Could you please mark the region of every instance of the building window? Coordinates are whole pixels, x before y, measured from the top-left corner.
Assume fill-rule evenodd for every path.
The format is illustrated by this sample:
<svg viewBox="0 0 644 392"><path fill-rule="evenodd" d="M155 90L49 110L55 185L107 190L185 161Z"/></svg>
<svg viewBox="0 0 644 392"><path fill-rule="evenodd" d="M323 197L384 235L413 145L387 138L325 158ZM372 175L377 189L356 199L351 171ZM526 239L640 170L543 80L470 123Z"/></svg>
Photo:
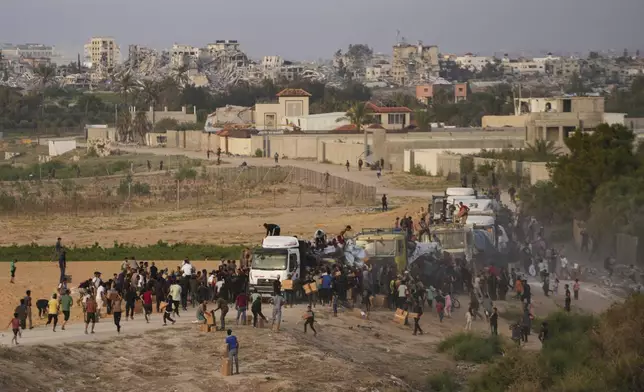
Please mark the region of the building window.
<svg viewBox="0 0 644 392"><path fill-rule="evenodd" d="M302 116L303 114L303 109L302 107L303 105L301 101L297 101L293 102L287 102L286 105L286 115L287 117L294 116ZM292 75L288 75L291 76L292 78Z"/></svg>
<svg viewBox="0 0 644 392"><path fill-rule="evenodd" d="M388 124L404 124L405 122L405 114L388 114Z"/></svg>

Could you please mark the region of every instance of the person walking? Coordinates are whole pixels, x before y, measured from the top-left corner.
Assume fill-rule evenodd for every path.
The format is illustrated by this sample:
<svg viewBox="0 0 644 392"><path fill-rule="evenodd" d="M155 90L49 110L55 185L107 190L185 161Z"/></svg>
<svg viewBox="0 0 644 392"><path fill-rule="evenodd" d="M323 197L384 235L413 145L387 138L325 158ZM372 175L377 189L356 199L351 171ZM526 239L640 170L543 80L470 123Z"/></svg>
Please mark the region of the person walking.
<svg viewBox="0 0 644 392"><path fill-rule="evenodd" d="M235 300L235 307L237 311L236 321L236 325L238 325L241 317L242 325L246 325L246 321L247 315L246 315L248 304L248 298L245 292L242 291Z"/></svg>
<svg viewBox="0 0 644 392"><path fill-rule="evenodd" d="M314 336L318 335L317 334L313 324L314 324L314 313L312 310L311 305L307 305L307 310L303 317L305 319L304 328L304 333L308 332L307 331L307 326L310 326L311 330L314 332Z"/></svg>
<svg viewBox="0 0 644 392"><path fill-rule="evenodd" d="M147 323L149 323L149 318L152 312L153 301L152 300L152 292L150 287L148 284L148 286L142 295L144 314L146 322Z"/></svg>
<svg viewBox="0 0 644 392"><path fill-rule="evenodd" d="M350 170L350 163L348 159L345 164L347 172L351 171Z"/></svg>
<svg viewBox="0 0 644 392"><path fill-rule="evenodd" d="M542 324L538 338L542 345L543 346L548 339L549 332L548 329L548 325L547 321L543 321Z"/></svg>
<svg viewBox="0 0 644 392"><path fill-rule="evenodd" d="M436 306L436 310L439 317L439 321L442 323L444 316L444 306L442 302L438 301L437 300Z"/></svg>
<svg viewBox="0 0 644 392"><path fill-rule="evenodd" d="M275 164L278 164L279 159L279 155L277 152L274 154L274 158Z"/></svg>
<svg viewBox="0 0 644 392"><path fill-rule="evenodd" d="M253 314L253 327L256 328L257 324L258 317L261 317L266 323L267 321L266 317L262 313L261 304L262 306L262 299L260 294L258 293L256 287L251 297L251 310Z"/></svg>
<svg viewBox="0 0 644 392"><path fill-rule="evenodd" d="M13 259L10 264L10 283L15 283L16 266L17 260L15 259ZM17 340L16 343L17 345Z"/></svg>
<svg viewBox="0 0 644 392"><path fill-rule="evenodd" d="M417 331L418 332L423 336L423 332L419 325L419 321L423 313L423 308L422 303L420 300L415 302L415 306L414 311L417 315L414 319L414 330L413 335L417 335Z"/></svg>
<svg viewBox="0 0 644 392"><path fill-rule="evenodd" d="M579 279L575 279L575 283L573 285L574 300L579 300L579 296L580 286Z"/></svg>
<svg viewBox="0 0 644 392"><path fill-rule="evenodd" d="M175 314L179 317L180 317L179 312L179 308L181 301L182 292L182 288L178 283L176 279L175 279L170 286L169 290L169 294L172 299L173 303L173 305L171 308Z"/></svg>
<svg viewBox="0 0 644 392"><path fill-rule="evenodd" d="M89 334L87 330L90 322L92 325L91 332L93 335L95 324L97 319L96 315L97 309L97 303L93 295L89 295L86 300L85 305L85 334Z"/></svg>
<svg viewBox="0 0 644 392"><path fill-rule="evenodd" d="M466 316L466 320L465 331L470 331L471 329L472 322L473 318L473 312L471 308L471 306L466 313L465 316Z"/></svg>
<svg viewBox="0 0 644 392"><path fill-rule="evenodd" d="M48 320L46 325L51 325L53 320L53 332L56 332L56 328L58 321L58 315L60 306L57 298L57 294L53 293L52 297L48 302Z"/></svg>
<svg viewBox="0 0 644 392"><path fill-rule="evenodd" d="M122 312L122 305L123 299L120 294L117 293L116 297L112 301L112 309L114 324L116 325L117 329L117 333L119 333L120 335L121 326L120 324Z"/></svg>
<svg viewBox="0 0 644 392"><path fill-rule="evenodd" d="M358 165L359 171L361 171L364 163L362 159L360 158L358 161Z"/></svg>
<svg viewBox="0 0 644 392"><path fill-rule="evenodd" d="M566 312L570 312L571 310L571 295L570 291L569 286L568 284L565 284L565 297L564 308Z"/></svg>
<svg viewBox="0 0 644 392"><path fill-rule="evenodd" d="M165 304L165 309L161 308L164 312L163 319L163 325L165 326L167 325L167 321L171 321L173 325L174 323L175 325L175 320L171 318L171 316L173 312L173 306L177 306L174 300L171 295L168 295L167 300Z"/></svg>
<svg viewBox="0 0 644 392"><path fill-rule="evenodd" d="M24 297L26 309L27 309L27 315L28 327L29 329L33 329L32 316L32 303L31 290L27 290L26 292L26 296Z"/></svg>
<svg viewBox="0 0 644 392"><path fill-rule="evenodd" d="M222 297L219 297L216 303L217 304L217 308L213 311L213 315L217 310L220 310L220 319L221 325L220 330L224 331L225 329L225 317L229 309L227 300Z"/></svg>
<svg viewBox="0 0 644 392"><path fill-rule="evenodd" d="M279 292L274 295L273 300L272 323L271 328L277 325L278 330L281 324L282 314L282 308L285 304L285 300L283 296Z"/></svg>
<svg viewBox="0 0 644 392"><path fill-rule="evenodd" d="M490 322L491 334L494 335L498 335L498 309L494 306L492 315L490 317Z"/></svg>
<svg viewBox="0 0 644 392"><path fill-rule="evenodd" d="M18 313L14 313L12 318L7 326L12 328L13 336L11 341L12 345L14 342L17 346L18 344L18 336L20 332L20 321Z"/></svg>
<svg viewBox="0 0 644 392"><path fill-rule="evenodd" d="M134 310L136 302L138 296L135 289L130 285L126 290L125 297L126 318L125 319L127 322L128 318L133 321Z"/></svg>
<svg viewBox="0 0 644 392"><path fill-rule="evenodd" d="M384 193L381 200L382 204L382 211L384 212L388 210L388 201L386 193L385 195Z"/></svg>
<svg viewBox="0 0 644 392"><path fill-rule="evenodd" d="M62 330L66 330L65 329L66 324L70 317L70 311L74 301L70 294L70 290L66 289L64 293L60 298L60 305L63 315L63 322L61 328Z"/></svg>
<svg viewBox="0 0 644 392"><path fill-rule="evenodd" d="M228 328L227 335L225 341L227 345L229 362L230 362L230 373L233 374L239 374L238 352L239 348L239 344L237 338L232 334L232 330ZM235 372L233 373L233 364L234 366Z"/></svg>

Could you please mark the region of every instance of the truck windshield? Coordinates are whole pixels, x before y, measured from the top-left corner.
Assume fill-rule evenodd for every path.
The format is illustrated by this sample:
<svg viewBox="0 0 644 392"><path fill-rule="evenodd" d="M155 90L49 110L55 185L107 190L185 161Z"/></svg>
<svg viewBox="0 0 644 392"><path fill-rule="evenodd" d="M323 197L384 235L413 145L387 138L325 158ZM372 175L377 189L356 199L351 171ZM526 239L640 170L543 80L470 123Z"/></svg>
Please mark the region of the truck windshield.
<svg viewBox="0 0 644 392"><path fill-rule="evenodd" d="M461 231L433 231L432 234L436 236L440 242L442 249L462 249L466 247L465 242L465 234Z"/></svg>
<svg viewBox="0 0 644 392"><path fill-rule="evenodd" d="M396 248L394 239L386 240L374 240L370 239L368 240L356 239L356 246L364 249L367 256L387 256L391 257L395 256Z"/></svg>
<svg viewBox="0 0 644 392"><path fill-rule="evenodd" d="M287 268L288 255L287 250L269 250L264 249L257 251L253 254L251 268L258 270L286 270Z"/></svg>

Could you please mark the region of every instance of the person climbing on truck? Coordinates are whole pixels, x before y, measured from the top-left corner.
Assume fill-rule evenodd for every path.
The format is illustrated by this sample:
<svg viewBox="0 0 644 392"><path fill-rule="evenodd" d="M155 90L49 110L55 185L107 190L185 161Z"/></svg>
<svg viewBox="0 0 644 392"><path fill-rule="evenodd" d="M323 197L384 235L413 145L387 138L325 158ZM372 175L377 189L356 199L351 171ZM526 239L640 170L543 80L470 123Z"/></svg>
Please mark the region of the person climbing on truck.
<svg viewBox="0 0 644 392"><path fill-rule="evenodd" d="M269 223L264 223L263 225L266 230L266 236L279 236L280 234L280 226L275 224Z"/></svg>

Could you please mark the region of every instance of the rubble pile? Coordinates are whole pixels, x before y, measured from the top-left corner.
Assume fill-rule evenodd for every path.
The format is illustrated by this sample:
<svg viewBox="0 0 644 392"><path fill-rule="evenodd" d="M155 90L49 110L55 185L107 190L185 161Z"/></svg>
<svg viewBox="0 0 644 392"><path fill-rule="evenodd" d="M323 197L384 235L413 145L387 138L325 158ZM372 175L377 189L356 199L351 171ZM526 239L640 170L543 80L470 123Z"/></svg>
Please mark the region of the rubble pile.
<svg viewBox="0 0 644 392"><path fill-rule="evenodd" d="M106 157L111 155L112 151L111 140L107 139L88 139L87 142L87 152L96 153L100 157Z"/></svg>

